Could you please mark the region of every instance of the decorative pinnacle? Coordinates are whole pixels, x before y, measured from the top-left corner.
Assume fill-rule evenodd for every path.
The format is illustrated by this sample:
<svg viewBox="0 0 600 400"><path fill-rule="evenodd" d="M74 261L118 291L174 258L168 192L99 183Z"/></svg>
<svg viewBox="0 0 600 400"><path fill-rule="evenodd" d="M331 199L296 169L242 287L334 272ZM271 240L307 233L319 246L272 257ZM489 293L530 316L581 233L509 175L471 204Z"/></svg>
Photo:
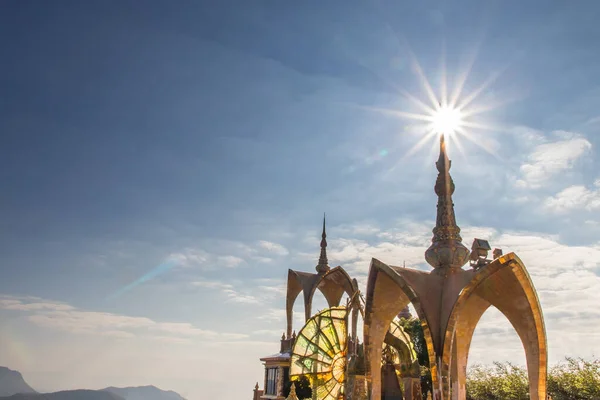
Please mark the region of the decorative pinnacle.
<svg viewBox="0 0 600 400"><path fill-rule="evenodd" d="M298 400L298 398L296 392L295 382L292 382L289 394L286 400Z"/></svg>
<svg viewBox="0 0 600 400"><path fill-rule="evenodd" d="M455 186L449 171L451 167L451 162L448 157L446 149L445 136L443 133L440 137L440 154L436 166L439 171L435 186L435 192L438 196L436 226L433 230L432 244L426 252L425 255L427 261L433 268L460 268L467 262L469 254L468 250L461 242L460 229L457 224L456 221L452 196L455 190Z"/></svg>
<svg viewBox="0 0 600 400"><path fill-rule="evenodd" d="M320 245L321 249L320 254L318 265L316 267L317 272L320 274L326 273L331 268L328 266L328 262L326 250L327 245L326 236L326 230L325 226L326 222L325 218L325 214L324 212L323 224L322 239Z"/></svg>

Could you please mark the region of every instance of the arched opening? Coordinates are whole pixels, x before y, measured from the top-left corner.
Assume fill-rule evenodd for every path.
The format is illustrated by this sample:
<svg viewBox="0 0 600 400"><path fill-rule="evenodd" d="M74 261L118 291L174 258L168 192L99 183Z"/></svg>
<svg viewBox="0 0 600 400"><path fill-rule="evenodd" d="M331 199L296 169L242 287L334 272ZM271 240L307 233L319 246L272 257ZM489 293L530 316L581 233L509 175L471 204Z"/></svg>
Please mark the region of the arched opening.
<svg viewBox="0 0 600 400"><path fill-rule="evenodd" d="M391 324L394 320L408 305L412 303L414 326L419 328L418 336L422 338L424 365L430 365L432 356L428 350L432 345L433 341L431 331L428 324L420 318L424 318L423 305L404 279L400 276L389 266L373 258L371 265L367 287L367 292L365 316L365 345L367 349L366 355L368 371L370 378L369 390L371 399L378 400L382 398L383 393L381 368L384 344ZM421 381L420 376L408 384L404 383L404 387L410 394L404 397L418 398L422 392L421 387Z"/></svg>
<svg viewBox="0 0 600 400"><path fill-rule="evenodd" d="M513 253L509 253L479 270L461 292L453 308L445 336L442 362L440 366L443 377L449 377L454 398L464 399L466 395L466 374L473 334L486 310L494 306L506 317L518 335L525 354L529 384L529 399L534 400L542 400L546 398L547 361L546 338L542 313L536 294L528 274L519 258Z"/></svg>
<svg viewBox="0 0 600 400"><path fill-rule="evenodd" d="M327 301L321 290L317 289L316 289L313 295L312 302L312 309L311 316L315 315L316 314L320 311L327 309L329 306Z"/></svg>
<svg viewBox="0 0 600 400"><path fill-rule="evenodd" d="M507 398L529 398L529 393L526 356L522 342L515 329L506 316L495 307L491 306L484 312L473 333L467 364L467 398L477 399L494 397Z"/></svg>
<svg viewBox="0 0 600 400"><path fill-rule="evenodd" d="M411 315L408 307L405 307L392 321L383 341L381 367L381 400L402 400L406 398L419 398L420 393L421 371L415 344L419 339L419 331L415 331L415 327L420 326L420 320ZM412 387L417 385L416 390Z"/></svg>

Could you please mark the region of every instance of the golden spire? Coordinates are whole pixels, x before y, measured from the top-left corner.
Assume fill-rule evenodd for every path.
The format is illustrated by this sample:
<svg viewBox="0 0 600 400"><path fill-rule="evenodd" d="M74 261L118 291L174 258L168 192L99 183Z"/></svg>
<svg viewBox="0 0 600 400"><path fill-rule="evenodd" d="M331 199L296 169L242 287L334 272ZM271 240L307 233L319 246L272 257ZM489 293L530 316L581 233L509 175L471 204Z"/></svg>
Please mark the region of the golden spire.
<svg viewBox="0 0 600 400"><path fill-rule="evenodd" d="M290 389L290 391L288 397L287 396L286 400L298 400L297 394L296 393L295 382L292 382Z"/></svg>
<svg viewBox="0 0 600 400"><path fill-rule="evenodd" d="M438 196L436 226L433 230L432 244L425 253L425 258L430 265L435 268L460 268L468 261L469 251L462 243L462 239L460 235L460 229L456 222L452 195L455 189L454 183L450 174L451 162L448 157L446 149L445 136L443 133L440 137L440 154L436 166L439 171L435 186L435 192Z"/></svg>
<svg viewBox="0 0 600 400"><path fill-rule="evenodd" d="M329 271L330 267L328 266L328 262L326 250L327 244L326 237L326 233L325 222L326 224L325 216L325 212L324 214L323 222L322 239L320 245L321 248L320 253L319 261L316 269L319 274L323 274Z"/></svg>

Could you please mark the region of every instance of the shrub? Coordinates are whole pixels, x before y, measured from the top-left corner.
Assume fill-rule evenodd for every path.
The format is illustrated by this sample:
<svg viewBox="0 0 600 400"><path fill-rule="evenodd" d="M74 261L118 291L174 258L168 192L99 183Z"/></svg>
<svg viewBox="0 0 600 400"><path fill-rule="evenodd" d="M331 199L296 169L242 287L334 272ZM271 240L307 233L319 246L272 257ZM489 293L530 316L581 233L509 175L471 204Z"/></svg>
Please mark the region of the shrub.
<svg viewBox="0 0 600 400"><path fill-rule="evenodd" d="M581 358L571 358L567 357L565 362L554 367L550 370L548 382L548 388L553 400L575 400L600 399L600 360L587 361Z"/></svg>
<svg viewBox="0 0 600 400"><path fill-rule="evenodd" d="M467 400L524 400L529 399L528 388L528 377L526 369L509 363L502 363L496 362L492 367L476 366L469 369L467 379ZM548 375L548 394L555 400L589 400L600 399L600 360L587 361L581 358L566 358L566 361L551 368Z"/></svg>

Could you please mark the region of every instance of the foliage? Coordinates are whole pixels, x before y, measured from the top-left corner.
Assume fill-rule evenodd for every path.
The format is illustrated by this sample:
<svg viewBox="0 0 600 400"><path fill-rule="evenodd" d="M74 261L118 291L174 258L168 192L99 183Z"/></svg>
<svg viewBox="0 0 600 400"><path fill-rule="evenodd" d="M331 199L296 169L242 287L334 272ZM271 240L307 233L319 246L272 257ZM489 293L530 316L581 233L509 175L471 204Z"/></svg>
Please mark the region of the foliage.
<svg viewBox="0 0 600 400"><path fill-rule="evenodd" d="M525 400L529 399L528 378L526 370L510 363L503 363L495 362L492 367L475 366L470 369L467 379L467 400Z"/></svg>
<svg viewBox="0 0 600 400"><path fill-rule="evenodd" d="M529 399L528 390L528 378L526 369L509 363L496 363L490 367L476 366L469 369L467 379L467 400L522 400ZM558 365L550 369L548 377L548 394L555 400L585 400L600 399L600 360L587 361L580 358L566 358L566 362Z"/></svg>
<svg viewBox="0 0 600 400"><path fill-rule="evenodd" d="M429 356L421 322L418 318L400 318L400 324L409 335L411 337L421 370L421 388L424 400L426 398L426 394L432 391L432 380L430 371Z"/></svg>
<svg viewBox="0 0 600 400"><path fill-rule="evenodd" d="M298 378L290 381L284 386L283 391L283 395L287 398L291 389L292 382L296 383L295 384L295 388L296 394L299 399L308 399L312 398L312 390L310 381L308 377L303 375Z"/></svg>
<svg viewBox="0 0 600 400"><path fill-rule="evenodd" d="M587 361L581 358L571 358L567 357L565 363L557 365L550 370L548 385L549 392L554 400L573 400L596 399L600 398L600 360Z"/></svg>

